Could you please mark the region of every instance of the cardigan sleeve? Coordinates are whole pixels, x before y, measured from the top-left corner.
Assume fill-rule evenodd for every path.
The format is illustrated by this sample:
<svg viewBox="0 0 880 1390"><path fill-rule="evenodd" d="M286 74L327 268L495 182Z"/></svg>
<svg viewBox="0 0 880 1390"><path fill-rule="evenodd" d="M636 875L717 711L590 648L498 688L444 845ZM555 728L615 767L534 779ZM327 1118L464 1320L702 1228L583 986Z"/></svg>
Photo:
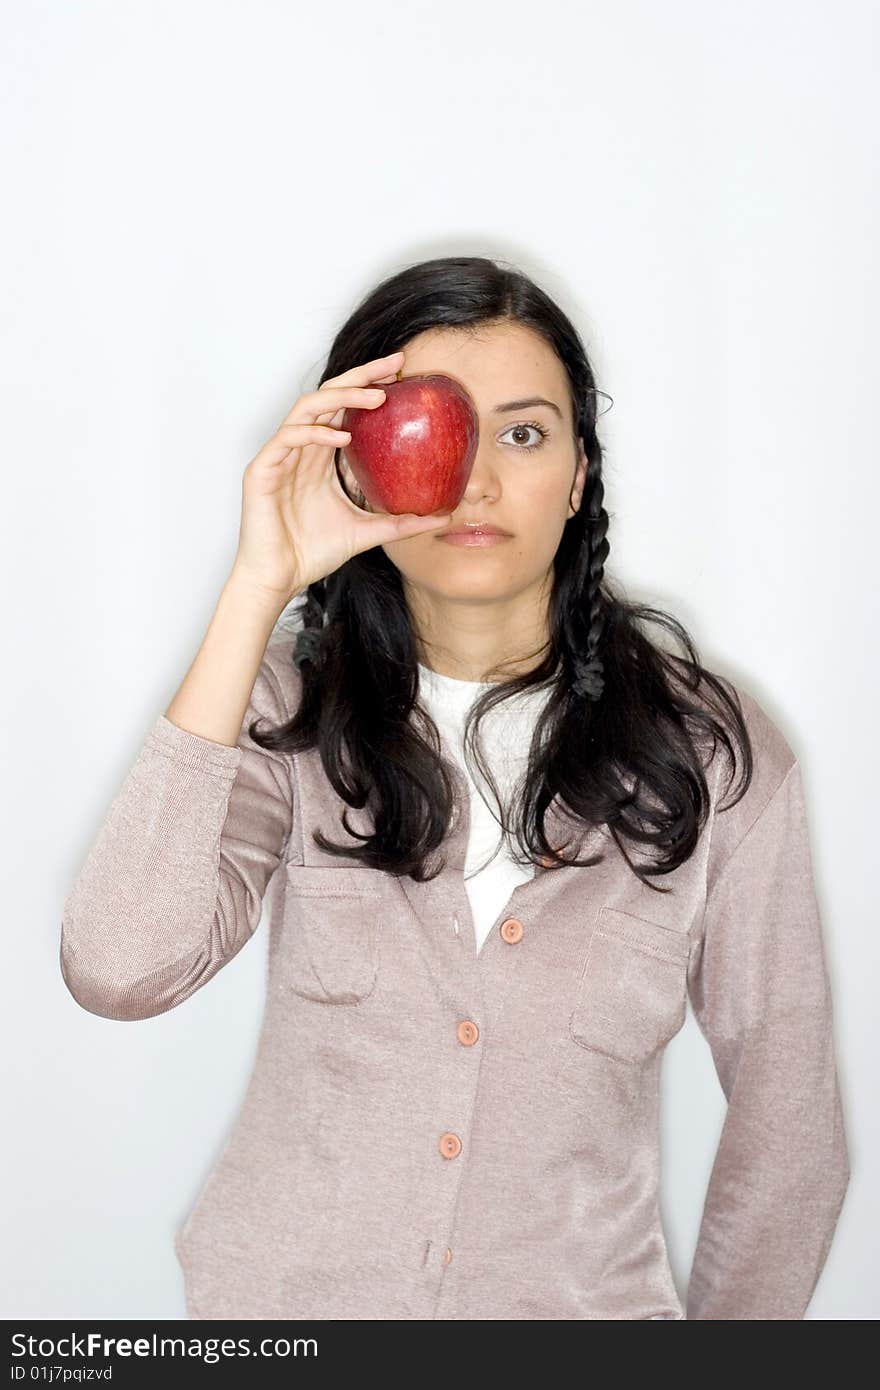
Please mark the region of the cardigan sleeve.
<svg viewBox="0 0 880 1390"><path fill-rule="evenodd" d="M688 989L695 1016L710 1048L728 1106L707 1190L687 1294L687 1318L709 1320L791 1320L803 1318L825 1262L851 1175L834 1050L832 1003L814 882L800 767L795 760L772 796L709 885L702 934L689 966Z"/></svg>
<svg viewBox="0 0 880 1390"><path fill-rule="evenodd" d="M60 970L68 990L84 1009L109 1019L134 1020L162 1014L191 996L242 948L260 922L264 894L291 832L293 801L290 757L258 747L246 732L253 719L285 722L291 715L267 653L261 663L236 747L218 743L183 729L160 715L148 734L85 859L62 908Z"/></svg>

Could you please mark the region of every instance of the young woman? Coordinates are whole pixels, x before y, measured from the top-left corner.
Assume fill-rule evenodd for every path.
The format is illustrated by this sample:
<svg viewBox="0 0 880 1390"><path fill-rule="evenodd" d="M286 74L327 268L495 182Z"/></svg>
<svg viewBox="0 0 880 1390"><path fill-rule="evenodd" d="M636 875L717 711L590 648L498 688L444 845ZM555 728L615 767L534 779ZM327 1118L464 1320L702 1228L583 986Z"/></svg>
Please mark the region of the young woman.
<svg viewBox="0 0 880 1390"><path fill-rule="evenodd" d="M358 307L335 339L319 389L305 394L245 470L239 549L204 641L168 711L156 720L65 903L60 967L82 1007L117 1020L151 1017L186 1001L250 940L268 903L270 932L266 1012L255 1071L229 1140L176 1240L192 1318L551 1319L802 1318L826 1258L850 1175L832 1038L832 1012L799 765L785 738L752 695L704 668L685 629L669 615L630 603L610 586L598 419L603 396L574 325L541 289L518 271L476 256L418 263L382 283ZM468 389L479 413L479 448L453 516L375 515L358 495L341 426L345 408L377 409L395 376L445 372ZM658 1209L658 1102L661 1053L683 1024L689 997L729 1104L708 1190L686 1300L678 1299ZM490 543L456 544L443 532L469 526L500 531ZM644 629L654 619L680 639L685 655L664 649ZM279 621L296 598L295 637Z"/></svg>

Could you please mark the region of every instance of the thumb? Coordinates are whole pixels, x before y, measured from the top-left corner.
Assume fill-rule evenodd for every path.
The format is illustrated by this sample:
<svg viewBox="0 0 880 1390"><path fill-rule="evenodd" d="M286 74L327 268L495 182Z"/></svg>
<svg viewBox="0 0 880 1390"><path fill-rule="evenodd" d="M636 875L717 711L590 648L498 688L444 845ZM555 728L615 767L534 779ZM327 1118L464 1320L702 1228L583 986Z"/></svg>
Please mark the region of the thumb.
<svg viewBox="0 0 880 1390"><path fill-rule="evenodd" d="M375 519L386 533L389 540L400 539L424 533L432 533L443 529L451 524L452 515L447 513L437 513L426 515L411 513L404 513L399 515L386 514Z"/></svg>

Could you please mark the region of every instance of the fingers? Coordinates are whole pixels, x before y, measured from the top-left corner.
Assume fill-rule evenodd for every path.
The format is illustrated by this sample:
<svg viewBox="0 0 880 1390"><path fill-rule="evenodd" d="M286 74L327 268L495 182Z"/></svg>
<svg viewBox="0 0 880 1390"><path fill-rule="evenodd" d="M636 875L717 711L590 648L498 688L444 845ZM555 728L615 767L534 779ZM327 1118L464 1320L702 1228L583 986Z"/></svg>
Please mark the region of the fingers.
<svg viewBox="0 0 880 1390"><path fill-rule="evenodd" d="M403 363L404 354L401 350L353 368L337 377L329 379L319 389L323 390L345 385L362 385L379 380L393 380Z"/></svg>
<svg viewBox="0 0 880 1390"><path fill-rule="evenodd" d="M399 371L403 364L405 354L402 350L360 365L343 374L325 381L318 391L325 394L338 388L353 385L357 387L385 384L397 380ZM316 417L338 427L341 423L344 410L340 409L331 414L323 413Z"/></svg>
<svg viewBox="0 0 880 1390"><path fill-rule="evenodd" d="M297 422L290 424L282 425L276 433L275 439L290 448L296 447L307 443L315 443L330 447L341 447L351 439L350 432L320 424L310 424L306 422Z"/></svg>
<svg viewBox="0 0 880 1390"><path fill-rule="evenodd" d="M380 387L371 387L371 383L386 383L396 380L404 359L404 353L399 351L358 366L323 383L317 391L306 393L299 398L282 422L282 426L297 422L328 423L335 428L340 426L346 407L373 408L383 403L385 396ZM372 395L374 390L381 394Z"/></svg>
<svg viewBox="0 0 880 1390"><path fill-rule="evenodd" d="M307 393L300 397L282 424L286 425L293 423L317 423L326 418L337 418L347 408L374 409L384 403L387 393L380 387L347 386L327 389L323 387L314 392Z"/></svg>
<svg viewBox="0 0 880 1390"><path fill-rule="evenodd" d="M271 439L267 442L248 466L257 469L263 466L276 465L289 459L292 450L307 444L317 444L332 450L343 447L350 442L350 432L323 425L302 422L291 424L282 424Z"/></svg>

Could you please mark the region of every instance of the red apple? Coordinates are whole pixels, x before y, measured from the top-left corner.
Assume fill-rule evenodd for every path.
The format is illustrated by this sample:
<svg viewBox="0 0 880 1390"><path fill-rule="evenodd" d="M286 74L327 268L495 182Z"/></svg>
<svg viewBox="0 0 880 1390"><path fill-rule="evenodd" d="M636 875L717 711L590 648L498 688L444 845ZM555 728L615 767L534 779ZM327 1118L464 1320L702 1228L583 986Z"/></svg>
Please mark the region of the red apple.
<svg viewBox="0 0 880 1390"><path fill-rule="evenodd" d="M346 409L340 428L351 432L351 441L343 450L352 472L371 507L389 514L411 513L425 516L440 512L452 513L461 501L472 468L478 442L478 416L469 393L458 382L442 373L413 375L381 385L387 396L379 407Z"/></svg>

